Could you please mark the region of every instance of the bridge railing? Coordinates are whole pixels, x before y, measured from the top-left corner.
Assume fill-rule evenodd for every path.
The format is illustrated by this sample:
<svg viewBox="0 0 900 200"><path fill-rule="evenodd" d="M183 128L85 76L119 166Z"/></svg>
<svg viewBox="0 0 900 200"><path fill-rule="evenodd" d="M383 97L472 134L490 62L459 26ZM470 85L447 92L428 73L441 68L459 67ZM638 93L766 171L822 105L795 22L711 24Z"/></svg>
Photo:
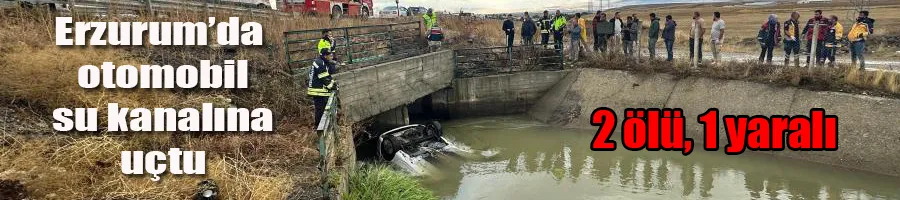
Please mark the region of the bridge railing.
<svg viewBox="0 0 900 200"><path fill-rule="evenodd" d="M518 72L525 71L554 70L563 69L564 59L562 51L555 50L552 45L547 46L543 45L529 45L527 46L515 46L511 48L503 47L460 49L454 51L454 59L456 67L455 77L460 78L475 77Z"/></svg>
<svg viewBox="0 0 900 200"><path fill-rule="evenodd" d="M319 123L316 127L316 131L318 138L318 148L320 155L319 169L321 170L321 175L320 179L324 199L330 199L331 193L330 194L329 172L334 165L334 160L332 160L330 154L335 145L340 130L338 122L339 100L336 90L331 97L329 97L326 105L325 110Z"/></svg>
<svg viewBox="0 0 900 200"><path fill-rule="evenodd" d="M373 63L420 54L425 51L422 33L422 27L419 21L393 24L336 28L330 29L330 35L332 39L332 45L335 51L335 57L340 62L348 64ZM284 39L285 59L289 65L310 63L316 58L318 41L322 38L322 33L325 29L293 31L284 32Z"/></svg>

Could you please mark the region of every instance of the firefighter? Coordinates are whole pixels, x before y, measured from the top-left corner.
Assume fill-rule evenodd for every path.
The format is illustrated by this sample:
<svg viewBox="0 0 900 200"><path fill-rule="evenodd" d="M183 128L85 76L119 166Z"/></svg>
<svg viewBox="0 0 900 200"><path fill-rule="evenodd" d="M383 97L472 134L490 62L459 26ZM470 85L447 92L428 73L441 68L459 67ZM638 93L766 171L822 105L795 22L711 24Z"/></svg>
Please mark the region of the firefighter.
<svg viewBox="0 0 900 200"><path fill-rule="evenodd" d="M320 56L314 61L313 65L309 71L308 78L308 96L312 97L315 108L315 115L314 115L317 127L326 108L329 97L333 95L333 91L337 90L336 84L332 77L332 74L336 73L335 66L333 59L333 55L331 50L326 48L320 51Z"/></svg>
<svg viewBox="0 0 900 200"><path fill-rule="evenodd" d="M557 51L562 50L563 46L564 29L565 29L567 22L566 17L562 15L560 11L558 10L557 9L555 18L553 22L552 27L554 34L554 38L555 48Z"/></svg>
<svg viewBox="0 0 900 200"><path fill-rule="evenodd" d="M550 36L550 32L552 28L552 24L551 20L549 16L549 12L546 10L542 13L544 14L542 18L540 19L539 24L540 31L541 35L541 44L546 48L549 42Z"/></svg>

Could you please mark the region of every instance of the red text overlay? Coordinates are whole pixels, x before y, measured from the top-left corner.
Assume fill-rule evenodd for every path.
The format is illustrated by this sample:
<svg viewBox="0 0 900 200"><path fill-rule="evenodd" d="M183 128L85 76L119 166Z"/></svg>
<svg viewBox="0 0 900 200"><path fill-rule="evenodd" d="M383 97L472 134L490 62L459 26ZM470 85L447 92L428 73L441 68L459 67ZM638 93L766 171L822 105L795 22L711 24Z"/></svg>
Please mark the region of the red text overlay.
<svg viewBox="0 0 900 200"><path fill-rule="evenodd" d="M720 118L721 114L717 108L712 108L696 117L696 122L702 125L703 149L710 151L718 151L720 147L721 131L727 141L724 150L727 155L738 155L748 149L754 151L782 151L786 148L795 151L834 151L838 149L838 117L834 115L826 115L824 109L818 108L811 109L809 115L801 115L793 116L777 115L771 116L725 115ZM686 137L685 128L686 121L681 108L652 108L648 109L638 108L629 108L624 110L624 116L618 129L621 133L622 146L626 149L634 151L644 150L655 151L663 150L668 151L680 151L684 155L689 155L694 148L694 139ZM591 149L595 151L612 151L618 149L618 143L610 138L617 129L618 121L618 115L610 108L603 107L597 109L592 112L590 121L591 125L599 127L597 132L591 143Z"/></svg>

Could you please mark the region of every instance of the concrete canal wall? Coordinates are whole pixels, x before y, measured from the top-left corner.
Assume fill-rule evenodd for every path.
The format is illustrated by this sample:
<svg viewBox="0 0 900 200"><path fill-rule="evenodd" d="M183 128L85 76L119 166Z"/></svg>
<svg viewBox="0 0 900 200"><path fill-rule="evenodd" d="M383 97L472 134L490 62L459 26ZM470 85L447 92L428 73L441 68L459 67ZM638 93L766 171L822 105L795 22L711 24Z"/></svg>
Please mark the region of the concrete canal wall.
<svg viewBox="0 0 900 200"><path fill-rule="evenodd" d="M589 124L590 113L598 107L609 107L616 111L620 117L625 108L682 108L684 112L687 136L700 143L702 139L701 124L696 122L697 116L710 108L718 108L720 112L720 145L723 149L727 140L721 120L723 115L808 115L811 108L825 108L826 114L839 116L839 151L797 151L765 152L770 154L857 169L900 177L900 106L900 100L832 92L817 92L789 87L779 87L738 80L722 80L694 77L681 79L665 74L637 74L623 71L594 69L579 69L566 74L558 83L550 88L528 111L530 116L553 125L576 128L597 129ZM697 144L694 149L700 151L702 147ZM476 111L480 108L469 108Z"/></svg>
<svg viewBox="0 0 900 200"><path fill-rule="evenodd" d="M571 71L565 71L540 71L480 77L454 79L451 87L432 94L431 98L433 106L440 112L453 118L523 113L527 112L549 90Z"/></svg>

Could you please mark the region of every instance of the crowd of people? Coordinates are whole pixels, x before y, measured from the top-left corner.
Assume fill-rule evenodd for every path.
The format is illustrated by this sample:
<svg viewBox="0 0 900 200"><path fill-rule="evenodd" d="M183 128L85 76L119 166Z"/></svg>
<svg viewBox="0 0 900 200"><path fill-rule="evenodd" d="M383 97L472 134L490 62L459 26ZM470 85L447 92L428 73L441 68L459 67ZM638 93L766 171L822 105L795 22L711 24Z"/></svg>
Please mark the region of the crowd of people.
<svg viewBox="0 0 900 200"><path fill-rule="evenodd" d="M846 34L839 18L835 14L825 18L821 10L816 10L804 27L799 24L800 12L793 12L787 21L779 22L777 14L771 14L760 27L757 39L761 47L759 63L771 64L776 46L782 45L785 53L784 65L789 66L792 57L795 66L799 66L801 45L806 44L807 64L824 65L827 60L832 67L836 60L836 51L848 43L851 54L852 66L859 62L860 70L865 68L864 55L867 37L874 32L874 20L869 17L869 11L860 11L856 21ZM522 45L534 45L533 38L540 32L540 44L549 48L551 44L556 49L560 51L566 46L566 53L571 60L578 60L580 55L592 52L608 53L610 46L620 47L623 54L628 57L635 57L635 46L640 45L643 23L635 13L623 19L620 12L616 12L610 17L604 11L598 11L591 21L590 28L580 12L569 18L558 10L552 17L548 11L543 11L543 16L535 22L527 11L521 21L521 29ZM712 65L721 63L721 50L725 38L726 24L720 12L712 12L712 24L708 27L700 12L694 12L691 21L691 27L688 41L691 61L698 64L703 62L704 40L708 39L712 55ZM650 22L646 38L650 58L655 60L657 44L661 36L666 50L666 61L674 60L675 33L678 25L671 15L667 15L664 20L657 17L656 13L649 13ZM510 14L504 22L502 28L507 37L507 47L511 50L515 43L517 20ZM588 35L592 35L593 45L588 44ZM563 41L567 35L570 41L567 46Z"/></svg>

